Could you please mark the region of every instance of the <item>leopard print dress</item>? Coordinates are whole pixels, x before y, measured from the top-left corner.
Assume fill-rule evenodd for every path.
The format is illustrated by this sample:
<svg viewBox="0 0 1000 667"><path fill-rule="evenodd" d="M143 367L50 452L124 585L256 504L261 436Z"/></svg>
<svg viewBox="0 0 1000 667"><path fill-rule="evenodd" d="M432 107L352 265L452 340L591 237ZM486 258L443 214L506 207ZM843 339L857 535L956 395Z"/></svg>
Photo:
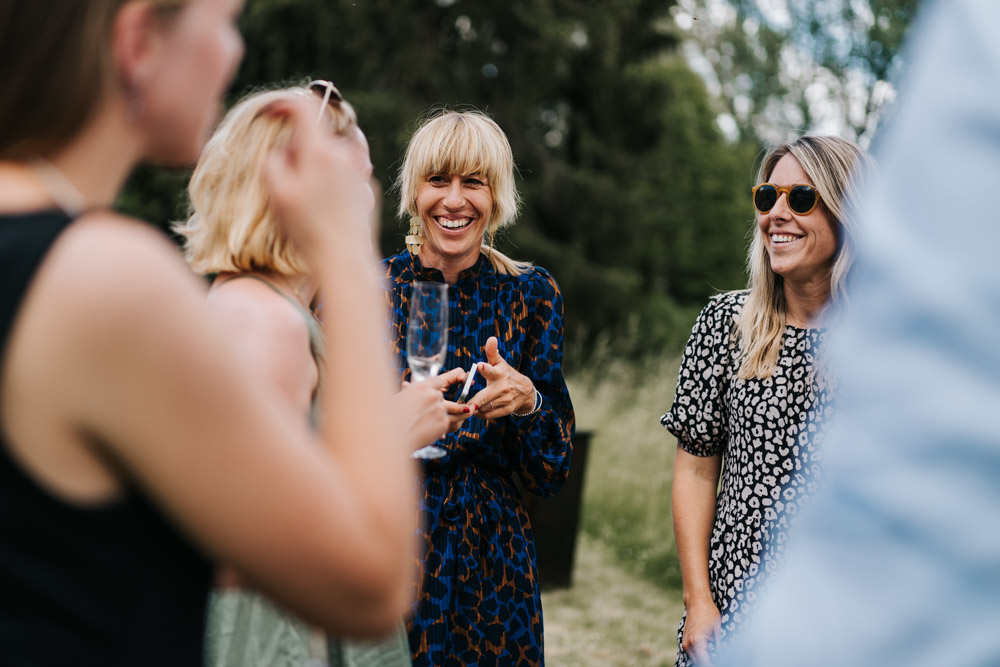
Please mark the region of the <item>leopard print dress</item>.
<svg viewBox="0 0 1000 667"><path fill-rule="evenodd" d="M525 490L545 497L556 492L568 476L574 428L574 413L562 372L563 300L555 280L546 270L534 266L520 276L499 274L482 254L475 265L461 272L449 289L449 333L444 371L485 360L484 346L490 335L498 338L500 355L519 372L530 378L543 398L537 414L487 419L474 416L437 443L448 452L443 458L424 462L419 488L420 547L419 556L420 586L414 585L416 600L408 627L413 667L523 667L544 665L542 611L532 530L516 477ZM392 315L390 341L402 380L408 378L405 343L410 285L416 280L444 282L440 271L422 267L418 259L405 252L385 260L387 304ZM477 376L471 396L486 386L481 376ZM454 387L446 397L453 401L462 387Z"/></svg>
<svg viewBox="0 0 1000 667"><path fill-rule="evenodd" d="M739 290L714 297L698 317L681 362L674 405L660 420L686 452L698 456L724 456L709 553L709 573L712 595L722 617L720 638L731 637L745 623L770 575L782 564L787 537L795 518L816 488L822 460L821 445L832 408L833 390L828 375L818 364L818 356L826 336L825 330L787 327L776 369L770 378L745 380L736 377L739 365L735 320L749 293ZM693 665L691 658L680 648L685 622L682 618L678 631L678 667Z"/></svg>

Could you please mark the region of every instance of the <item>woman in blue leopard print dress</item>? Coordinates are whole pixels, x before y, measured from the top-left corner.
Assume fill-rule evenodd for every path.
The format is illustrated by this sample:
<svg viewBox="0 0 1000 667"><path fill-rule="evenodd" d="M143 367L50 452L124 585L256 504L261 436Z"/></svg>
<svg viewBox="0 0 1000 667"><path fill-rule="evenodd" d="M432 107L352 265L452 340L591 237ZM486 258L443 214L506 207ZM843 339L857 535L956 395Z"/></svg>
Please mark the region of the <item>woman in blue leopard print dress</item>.
<svg viewBox="0 0 1000 667"><path fill-rule="evenodd" d="M393 316L391 341L402 379L408 378L405 338L410 286L416 280L448 283L450 312L446 368L470 369L476 363L478 376L466 404L449 403L454 429L437 443L448 452L443 458L425 462L419 504L422 538L418 554L421 583L415 585L416 600L408 630L414 666L544 665L542 615L531 526L514 475L528 491L542 495L555 494L568 475L575 418L561 368L563 332L561 294L552 276L544 269L509 259L488 245L497 229L512 222L519 204L513 181L513 159L505 134L490 118L476 112L445 112L427 121L411 139L400 176L401 214L411 218L407 250L386 260L387 293Z"/></svg>
<svg viewBox="0 0 1000 667"><path fill-rule="evenodd" d="M715 296L697 319L682 361L674 404L661 423L677 437L673 492L674 527L682 574L685 614L678 631L678 666L707 663L715 653L718 641L735 633L745 622L768 576L782 563L785 540L795 517L814 491L821 468L821 444L832 405L832 378L819 359L826 332L820 323L828 306L843 303L845 283L852 264L853 223L847 207L856 187L851 177L865 169L870 158L852 143L832 137L805 136L774 149L763 159L753 197L758 226L750 249L751 289Z"/></svg>

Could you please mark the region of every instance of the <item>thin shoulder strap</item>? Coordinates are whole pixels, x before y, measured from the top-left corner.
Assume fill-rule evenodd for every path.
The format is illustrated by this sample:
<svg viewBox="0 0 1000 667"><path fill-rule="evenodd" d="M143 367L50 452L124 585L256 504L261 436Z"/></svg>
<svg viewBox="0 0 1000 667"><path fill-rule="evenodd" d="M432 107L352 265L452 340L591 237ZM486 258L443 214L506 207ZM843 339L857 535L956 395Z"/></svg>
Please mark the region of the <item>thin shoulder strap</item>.
<svg viewBox="0 0 1000 667"><path fill-rule="evenodd" d="M237 274L223 279L219 284L243 278L248 278L256 280L268 286L277 294L282 297L295 307L299 311L307 315L311 320L312 316L298 302L280 289L273 283L264 277L253 274Z"/></svg>
<svg viewBox="0 0 1000 667"><path fill-rule="evenodd" d="M287 301L300 312L306 321L309 332L310 342L310 349L322 377L324 369L324 359L325 353L322 328L319 322L313 314L304 308L294 299L279 289L275 284L263 277L253 274L239 274L224 278L223 283L242 278L249 278L254 279L265 284Z"/></svg>

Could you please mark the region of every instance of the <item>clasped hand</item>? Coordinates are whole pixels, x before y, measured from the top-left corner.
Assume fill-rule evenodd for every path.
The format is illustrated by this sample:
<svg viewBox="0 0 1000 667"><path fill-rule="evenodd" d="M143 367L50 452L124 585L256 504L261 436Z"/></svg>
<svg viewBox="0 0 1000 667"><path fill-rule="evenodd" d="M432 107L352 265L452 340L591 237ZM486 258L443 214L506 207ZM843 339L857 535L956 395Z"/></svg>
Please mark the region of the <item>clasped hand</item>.
<svg viewBox="0 0 1000 667"><path fill-rule="evenodd" d="M487 386L463 403L444 400L443 395L451 386L465 382L468 373L464 370L457 368L419 383L404 382L395 399L397 414L401 415L402 422L417 447L433 443L451 431L458 430L468 418L474 415L487 419L495 419L514 413L527 413L535 404L535 389L531 380L511 367L499 353L497 337L489 337L484 348L486 361L477 363L477 372L486 380Z"/></svg>
<svg viewBox="0 0 1000 667"><path fill-rule="evenodd" d="M466 372L459 367L446 373L415 383L403 382L401 391L394 398L396 414L400 415L402 425L411 438L414 448L429 445L444 437L448 431L456 430L467 417L471 415L471 407L444 400L443 394L450 386L465 381Z"/></svg>

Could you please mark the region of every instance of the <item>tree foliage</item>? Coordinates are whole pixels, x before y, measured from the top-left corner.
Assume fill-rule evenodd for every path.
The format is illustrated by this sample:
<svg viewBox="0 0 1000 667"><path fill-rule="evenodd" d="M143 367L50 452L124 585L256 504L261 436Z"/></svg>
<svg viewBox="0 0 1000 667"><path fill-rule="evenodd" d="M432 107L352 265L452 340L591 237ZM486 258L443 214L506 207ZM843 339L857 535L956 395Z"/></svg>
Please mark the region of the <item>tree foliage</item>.
<svg viewBox="0 0 1000 667"><path fill-rule="evenodd" d="M901 44L917 10L918 0L775 0L682 0L676 14L692 39L688 44L689 53L716 89L728 121L742 138L767 142L780 141L797 134L818 129L832 131L865 144L873 136L882 113L894 99L893 81L897 79L902 63L899 56Z"/></svg>
<svg viewBox="0 0 1000 667"><path fill-rule="evenodd" d="M406 142L419 117L433 107L478 108L491 114L510 137L520 175L518 185L526 201L518 223L497 245L511 256L539 263L552 271L565 294L567 335L573 348L586 352L597 340L619 340L618 348L637 355L666 346L675 350L686 339L694 313L714 291L741 287L747 234L753 219L749 196L756 143L725 141L716 123L716 110L703 82L678 51L679 36L669 9L673 3L660 0L512 0L504 4L469 0L250 0L241 21L248 48L229 101L256 87L331 78L356 108L371 146L376 176L385 187L382 243L386 254L402 249L403 225L394 215L399 201L391 187ZM146 169L138 172L123 199L125 206L161 223L185 213L178 178Z"/></svg>

